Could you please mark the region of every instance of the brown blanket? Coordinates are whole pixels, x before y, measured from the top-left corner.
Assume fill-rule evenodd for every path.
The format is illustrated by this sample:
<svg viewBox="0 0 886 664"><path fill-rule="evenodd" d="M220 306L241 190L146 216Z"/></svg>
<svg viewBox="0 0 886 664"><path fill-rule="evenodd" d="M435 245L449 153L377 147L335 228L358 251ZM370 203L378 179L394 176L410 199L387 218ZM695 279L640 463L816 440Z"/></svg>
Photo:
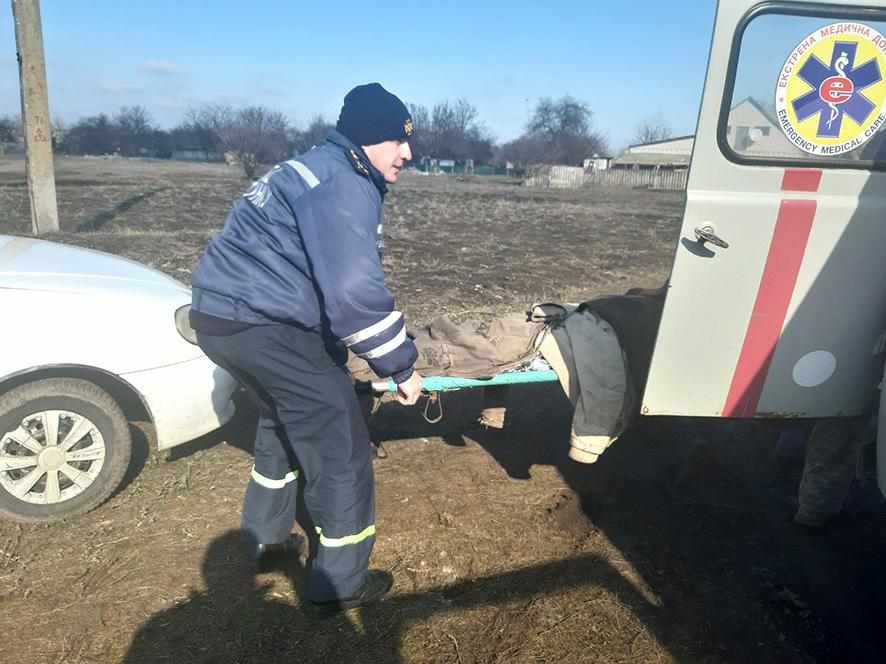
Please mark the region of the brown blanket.
<svg viewBox="0 0 886 664"><path fill-rule="evenodd" d="M419 356L415 366L416 370L423 375L486 378L519 365L534 355L533 339L543 326L539 323L527 323L525 314L509 314L492 322L484 335L480 331L480 325L473 320L458 325L446 317L441 317L424 326L408 331L416 345ZM374 381L379 379L361 358L351 355L347 366L357 381Z"/></svg>

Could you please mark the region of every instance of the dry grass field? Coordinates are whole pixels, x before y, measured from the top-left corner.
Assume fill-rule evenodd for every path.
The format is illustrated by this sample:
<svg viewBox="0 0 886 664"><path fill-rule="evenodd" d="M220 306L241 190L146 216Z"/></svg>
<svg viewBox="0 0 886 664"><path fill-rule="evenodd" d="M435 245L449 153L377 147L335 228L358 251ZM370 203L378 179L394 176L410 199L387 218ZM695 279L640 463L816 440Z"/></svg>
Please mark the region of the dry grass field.
<svg viewBox="0 0 886 664"><path fill-rule="evenodd" d="M0 524L0 628L3 661L60 664L123 662L227 663L270 662L424 663L749 662L882 661L886 590L881 560L886 538L882 507L867 485L857 489L844 517L822 535L803 534L789 524L800 461L775 457L771 424L643 419L591 467L567 459L569 408L557 386L539 385L512 390L508 424L500 431L478 428L479 395L470 390L446 396L444 422L429 426L417 410L386 403L372 423L391 457L376 462L379 535L373 563L393 572L397 581L389 599L377 606L322 620L299 609L297 564L255 573L236 548L240 501L250 467L255 412L246 401L224 429L164 455L152 449L149 427L135 427L140 450L126 484L108 503L81 518L52 525ZM574 301L665 281L676 242L684 198L679 194L612 188L554 191L528 189L506 179L426 177L406 173L388 196L385 210L388 282L411 322L423 322L445 312L461 320L523 310L533 301ZM237 171L224 166L94 159L61 159L56 163L62 232L48 239L117 253L154 266L186 283L207 239L220 228L229 205L247 185ZM23 161L0 158L0 233L26 234L30 229Z"/></svg>

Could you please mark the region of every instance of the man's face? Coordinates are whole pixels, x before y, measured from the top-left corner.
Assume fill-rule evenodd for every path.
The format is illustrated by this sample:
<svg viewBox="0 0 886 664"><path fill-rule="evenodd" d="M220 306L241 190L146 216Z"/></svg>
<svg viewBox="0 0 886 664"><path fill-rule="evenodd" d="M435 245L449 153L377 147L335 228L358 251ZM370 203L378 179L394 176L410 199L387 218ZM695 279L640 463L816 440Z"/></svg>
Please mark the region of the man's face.
<svg viewBox="0 0 886 664"><path fill-rule="evenodd" d="M362 146L374 167L383 175L386 182L394 183L404 163L413 157L408 142L397 140L389 140L374 145Z"/></svg>

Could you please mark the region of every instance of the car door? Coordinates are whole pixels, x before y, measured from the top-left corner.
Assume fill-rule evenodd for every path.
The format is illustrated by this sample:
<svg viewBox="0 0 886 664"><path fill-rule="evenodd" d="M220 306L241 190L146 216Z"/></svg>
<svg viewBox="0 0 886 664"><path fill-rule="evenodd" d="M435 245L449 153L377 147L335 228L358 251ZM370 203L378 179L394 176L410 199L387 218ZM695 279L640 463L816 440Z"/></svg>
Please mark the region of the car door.
<svg viewBox="0 0 886 664"><path fill-rule="evenodd" d="M792 416L809 418L862 413L872 400L883 366L874 360L886 321L886 155L881 129L886 123L886 2L867 2L863 8L848 2L767 2L733 0L719 2L688 182L686 208L643 402L643 414L736 417Z"/></svg>

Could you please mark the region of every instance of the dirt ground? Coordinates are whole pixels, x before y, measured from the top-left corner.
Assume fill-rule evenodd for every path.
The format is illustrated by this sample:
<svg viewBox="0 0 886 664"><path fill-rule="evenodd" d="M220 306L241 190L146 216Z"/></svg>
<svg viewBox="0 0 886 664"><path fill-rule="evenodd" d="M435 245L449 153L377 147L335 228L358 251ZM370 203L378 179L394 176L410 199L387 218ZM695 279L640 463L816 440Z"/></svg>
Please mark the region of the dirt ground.
<svg viewBox="0 0 886 664"><path fill-rule="evenodd" d="M297 592L301 571L296 563L257 572L240 557L237 544L240 501L250 467L255 410L241 398L237 416L221 430L164 454L152 449L150 426L134 425L139 450L125 486L106 504L77 520L49 525L0 524L0 630L4 661L60 663L115 662L364 662L369 663L750 662L883 661L886 578L879 563L886 548L886 511L865 468L843 515L823 534L802 533L789 523L803 456L775 454L776 425L645 417L591 467L568 460L569 405L556 385L512 388L505 430L487 430L476 425L481 395L471 390L444 395L444 422L428 425L417 410L386 403L373 421L373 432L391 455L376 462L378 534L373 563L394 573L394 591L381 605L322 620L301 610ZM410 321L419 323L445 312L461 320L524 310L531 301L573 301L664 282L678 236L683 199L681 194L610 188L563 191L531 190L505 179L404 176L386 200L386 262L391 287ZM220 228L229 204L247 185L236 171L223 166L94 159L60 159L57 163L61 233L50 239L123 254L187 281L206 240ZM22 161L0 158L0 233L28 233L30 224Z"/></svg>

